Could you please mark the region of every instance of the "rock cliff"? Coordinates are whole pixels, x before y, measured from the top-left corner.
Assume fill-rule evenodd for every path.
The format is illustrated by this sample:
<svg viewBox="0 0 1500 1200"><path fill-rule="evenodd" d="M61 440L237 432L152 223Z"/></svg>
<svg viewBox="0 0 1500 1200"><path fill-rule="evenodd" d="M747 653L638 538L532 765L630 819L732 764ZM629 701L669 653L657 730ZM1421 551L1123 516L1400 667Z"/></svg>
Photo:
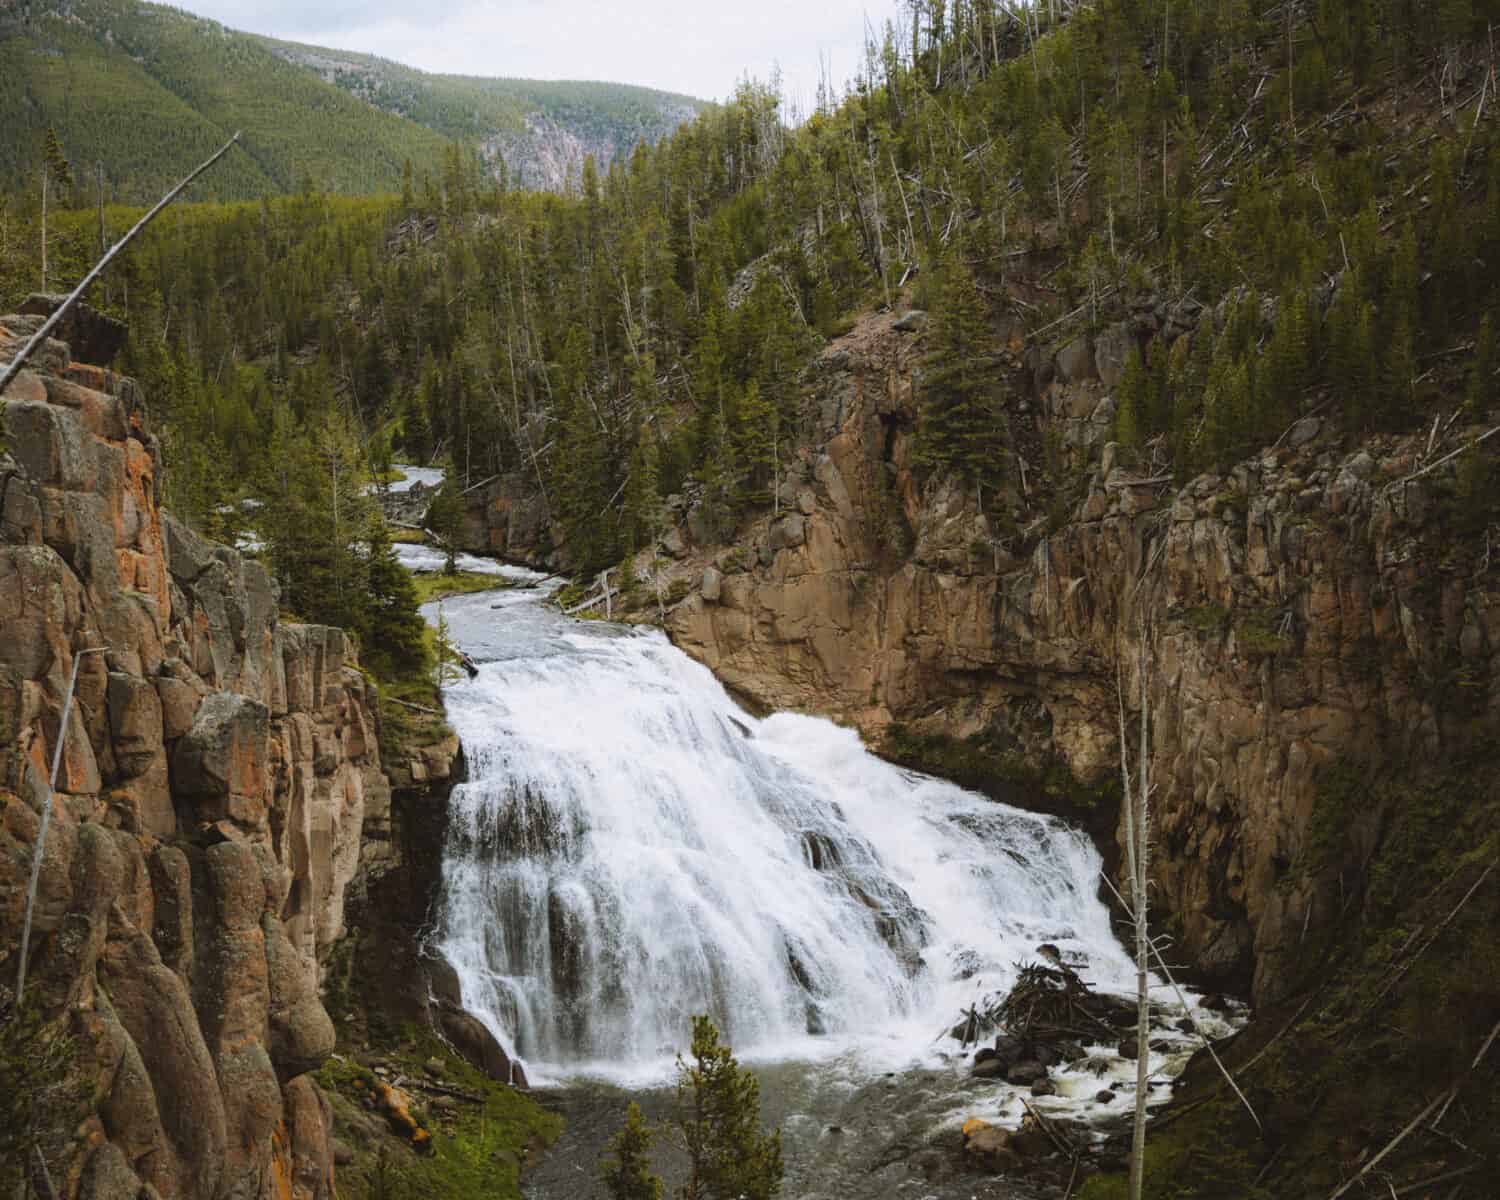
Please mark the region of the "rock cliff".
<svg viewBox="0 0 1500 1200"><path fill-rule="evenodd" d="M34 921L26 1000L65 1020L99 1103L75 1145L69 1184L82 1197L332 1197L327 1103L308 1075L334 1048L335 1029L319 995L323 970L345 927L345 895L400 863L389 836L392 791L380 767L375 693L343 631L279 621L276 586L261 564L200 539L161 508L162 463L140 398L130 380L71 361L67 345L50 341L2 398L5 449L0 464L0 989L8 997L15 981L26 885L44 806L52 806ZM0 318L0 359L41 322L32 317ZM49 795L47 769L60 737L64 745L57 794ZM78 690L66 730L58 727L74 661Z"/></svg>
<svg viewBox="0 0 1500 1200"><path fill-rule="evenodd" d="M1204 978L1270 1003L1281 996L1302 939L1335 916L1346 879L1306 868L1318 781L1333 764L1373 767L1393 754L1418 763L1459 752L1500 728L1500 594L1484 540L1457 531L1454 460L1411 480L1453 445L1440 439L1381 437L1358 445L1316 415L1298 422L1278 444L1223 475L1203 475L1181 487L1110 443L1115 387L1132 340L1182 335L1192 318L1151 311L1043 354L1009 341L1005 406L1013 455L1001 518L981 512L971 495L913 463L914 381L920 370L919 320L872 316L826 349L807 373L798 458L785 468L777 510L743 526L727 547L704 537L690 498L673 498L673 526L655 551L636 560L640 619L663 620L672 637L753 706L817 712L856 726L884 753L1000 792L1021 805L1059 809L1114 832L1119 682L1133 707L1141 617L1149 617L1155 653L1149 671L1157 813L1156 901ZM547 557L542 507L520 487L496 485L470 515L491 548L518 557Z"/></svg>

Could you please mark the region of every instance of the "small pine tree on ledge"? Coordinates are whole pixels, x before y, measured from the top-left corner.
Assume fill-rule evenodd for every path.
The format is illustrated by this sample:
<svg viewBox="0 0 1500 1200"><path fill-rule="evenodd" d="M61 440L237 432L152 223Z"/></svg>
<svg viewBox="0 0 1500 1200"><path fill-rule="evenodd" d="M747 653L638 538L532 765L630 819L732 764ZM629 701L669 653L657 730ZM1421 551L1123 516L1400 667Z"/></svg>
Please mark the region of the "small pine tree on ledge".
<svg viewBox="0 0 1500 1200"><path fill-rule="evenodd" d="M784 1170L779 1129L768 1135L761 1133L759 1083L755 1074L740 1067L730 1047L721 1043L719 1032L707 1015L695 1017L690 1063L678 1058L678 1127L690 1161L690 1176L681 1193L681 1200L769 1200L780 1192Z"/></svg>
<svg viewBox="0 0 1500 1200"><path fill-rule="evenodd" d="M780 1194L784 1171L779 1128L768 1135L761 1131L759 1082L754 1073L741 1067L708 1016L695 1017L689 1062L679 1055L676 1111L673 1118L673 1133L687 1154L689 1177L677 1193L677 1200L770 1200ZM608 1144L609 1157L600 1162L600 1175L611 1200L661 1200L664 1184L650 1169L649 1149L659 1133L647 1126L637 1104L628 1106L625 1125Z"/></svg>
<svg viewBox="0 0 1500 1200"><path fill-rule="evenodd" d="M638 1105L632 1102L627 1109L626 1124L607 1146L612 1157L601 1162L600 1177L612 1200L662 1200L663 1181L650 1170L649 1152L657 1132L648 1126Z"/></svg>

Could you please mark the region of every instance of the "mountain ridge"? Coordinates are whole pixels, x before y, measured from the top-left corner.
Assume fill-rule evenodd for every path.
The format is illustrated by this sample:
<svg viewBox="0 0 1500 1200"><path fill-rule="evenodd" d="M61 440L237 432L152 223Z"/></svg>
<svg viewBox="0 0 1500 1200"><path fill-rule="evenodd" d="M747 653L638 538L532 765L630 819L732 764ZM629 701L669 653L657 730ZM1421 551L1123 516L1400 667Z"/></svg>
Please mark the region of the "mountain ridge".
<svg viewBox="0 0 1500 1200"><path fill-rule="evenodd" d="M491 173L528 187L558 191L576 180L589 153L603 165L643 139L653 143L704 107L692 98L625 85L437 76L369 55L264 38L171 7L132 0L50 0L22 3L0 20L0 106L12 117L0 127L0 169L21 180L40 170L43 135L55 127L77 176L102 166L109 199L144 203L240 129L243 142L199 189L206 199L245 199L290 192L309 182L328 190L359 194L398 191L405 163L436 174L451 141L478 149Z"/></svg>

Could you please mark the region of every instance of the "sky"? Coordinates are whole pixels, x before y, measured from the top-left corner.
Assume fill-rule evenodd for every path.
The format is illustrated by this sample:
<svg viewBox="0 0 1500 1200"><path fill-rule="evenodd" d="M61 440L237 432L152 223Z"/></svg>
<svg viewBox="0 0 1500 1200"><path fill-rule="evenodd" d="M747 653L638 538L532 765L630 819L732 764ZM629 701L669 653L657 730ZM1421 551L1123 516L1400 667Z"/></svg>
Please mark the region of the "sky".
<svg viewBox="0 0 1500 1200"><path fill-rule="evenodd" d="M815 97L822 60L840 91L858 68L866 20L877 27L898 11L898 0L175 0L177 6L238 29L291 40L375 54L431 72L552 79L591 79L640 84L718 101L727 98L744 74L765 80L779 64L786 94L807 110Z"/></svg>

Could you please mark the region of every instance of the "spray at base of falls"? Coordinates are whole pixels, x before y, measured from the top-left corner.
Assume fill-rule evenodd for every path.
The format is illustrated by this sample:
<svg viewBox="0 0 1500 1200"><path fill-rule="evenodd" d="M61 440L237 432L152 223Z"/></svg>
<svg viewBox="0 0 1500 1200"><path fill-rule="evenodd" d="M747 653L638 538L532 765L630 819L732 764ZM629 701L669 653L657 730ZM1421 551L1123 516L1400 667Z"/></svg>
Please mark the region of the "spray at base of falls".
<svg viewBox="0 0 1500 1200"><path fill-rule="evenodd" d="M522 592L471 597L446 607L453 636L482 662L479 675L446 690L448 714L465 747L470 780L455 790L446 858L440 948L461 976L464 1002L542 1080L584 1075L664 1080L697 1012L708 1012L747 1061L848 1056L888 1069L935 1060L948 1024L979 995L1005 990L1039 943L1054 942L1100 990L1129 993L1134 973L1097 895L1100 858L1084 837L1054 819L1029 814L883 762L865 751L855 733L822 720L787 714L755 719L737 707L711 675L658 634L566 619Z"/></svg>

